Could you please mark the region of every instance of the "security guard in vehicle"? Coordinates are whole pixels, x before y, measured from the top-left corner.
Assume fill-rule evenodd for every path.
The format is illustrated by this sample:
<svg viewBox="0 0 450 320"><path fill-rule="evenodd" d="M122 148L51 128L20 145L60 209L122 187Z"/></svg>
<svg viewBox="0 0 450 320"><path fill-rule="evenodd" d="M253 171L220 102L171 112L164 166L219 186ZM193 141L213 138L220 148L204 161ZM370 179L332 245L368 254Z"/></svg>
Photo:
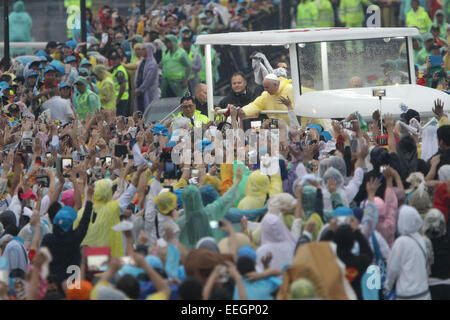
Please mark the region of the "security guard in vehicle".
<svg viewBox="0 0 450 320"><path fill-rule="evenodd" d="M210 123L210 119L206 116L201 113L200 111L196 110L196 106L194 98L187 93L184 97L182 97L180 102L181 106L181 111L176 115L174 115L174 119L181 117L189 118L190 122L189 127L201 127Z"/></svg>

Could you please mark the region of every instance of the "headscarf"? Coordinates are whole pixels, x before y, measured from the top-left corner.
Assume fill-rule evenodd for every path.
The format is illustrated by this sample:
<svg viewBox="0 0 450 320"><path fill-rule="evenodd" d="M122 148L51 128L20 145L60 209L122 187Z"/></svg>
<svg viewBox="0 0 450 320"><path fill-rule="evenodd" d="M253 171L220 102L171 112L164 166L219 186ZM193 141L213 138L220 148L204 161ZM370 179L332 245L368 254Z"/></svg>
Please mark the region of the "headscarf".
<svg viewBox="0 0 450 320"><path fill-rule="evenodd" d="M238 251L238 258L245 256L251 258L256 264L257 255L256 257L256 252L252 246L248 245L241 247Z"/></svg>
<svg viewBox="0 0 450 320"><path fill-rule="evenodd" d="M176 209L177 203L177 198L175 194L171 192L165 192L160 194L156 197L154 199L155 204L159 212L163 214L167 214L171 212L175 209Z"/></svg>
<svg viewBox="0 0 450 320"><path fill-rule="evenodd" d="M219 247L218 247L216 242L214 238L212 237L204 237L198 241L195 247L196 249L200 249L202 248L207 249L215 253L220 253Z"/></svg>
<svg viewBox="0 0 450 320"><path fill-rule="evenodd" d="M5 229L6 230L10 227L12 226L17 227L17 221L16 216L13 211L8 210L3 212L0 215L0 221Z"/></svg>
<svg viewBox="0 0 450 320"><path fill-rule="evenodd" d="M144 45L147 52L146 64L147 63L148 63L152 64L157 65L156 59L154 57L154 53L156 49L154 45L151 43L145 43Z"/></svg>
<svg viewBox="0 0 450 320"><path fill-rule="evenodd" d="M313 213L306 222L305 226L306 225L310 222L314 221L315 223L315 227L312 233L312 241L317 241L319 233L323 226L323 222L319 215L317 213Z"/></svg>
<svg viewBox="0 0 450 320"><path fill-rule="evenodd" d="M261 245L269 244L273 243L290 242L295 244L295 239L279 217L276 215L270 213L266 214L261 223Z"/></svg>
<svg viewBox="0 0 450 320"><path fill-rule="evenodd" d="M302 194L302 208L304 213L305 219L309 219L310 215L312 214L316 211L315 206L317 193L317 189L314 187L309 185L305 185L303 189Z"/></svg>
<svg viewBox="0 0 450 320"><path fill-rule="evenodd" d="M406 196L405 191L397 187L393 187L395 194L397 198L398 203L398 207L400 207L404 204L406 204Z"/></svg>
<svg viewBox="0 0 450 320"><path fill-rule="evenodd" d="M213 203L215 201L220 198L220 195L215 188L211 185L205 185L200 188L200 189L203 205L206 206L209 204Z"/></svg>
<svg viewBox="0 0 450 320"><path fill-rule="evenodd" d="M268 202L268 211L269 213L280 214L278 213L287 214L291 214L294 212L296 205L296 201L294 197L290 194L288 193L280 193L270 198Z"/></svg>
<svg viewBox="0 0 450 320"><path fill-rule="evenodd" d="M103 79L105 79L111 77L111 73L107 70L105 66L101 64L97 64L93 69L93 74L97 75L95 76L99 76Z"/></svg>
<svg viewBox="0 0 450 320"><path fill-rule="evenodd" d="M64 205L68 206L73 207L75 206L74 191L75 190L71 189L63 192L61 196L61 201Z"/></svg>
<svg viewBox="0 0 450 320"><path fill-rule="evenodd" d="M326 171L322 178L323 178L323 182L326 184L328 180L332 178L333 179L336 181L336 185L337 189L341 188L344 184L344 177L339 170L338 170L333 167L329 167Z"/></svg>
<svg viewBox="0 0 450 320"><path fill-rule="evenodd" d="M110 180L104 179L103 179L96 181L95 186L93 198L94 206L98 203L99 204L104 204L110 201L111 201L113 195L112 190L112 184Z"/></svg>
<svg viewBox="0 0 450 320"><path fill-rule="evenodd" d="M428 210L432 207L432 202L427 191L422 191L418 189L412 193L409 199L408 204L416 209L423 216L425 215Z"/></svg>
<svg viewBox="0 0 450 320"><path fill-rule="evenodd" d="M386 165L390 163L390 156L388 151L384 148L377 146L371 150L370 155L370 161L376 171L379 171L380 166Z"/></svg>
<svg viewBox="0 0 450 320"><path fill-rule="evenodd" d="M345 162L343 158L337 156L333 156L326 159L322 160L319 166L319 176L320 178L324 178L324 176L327 170L332 167L338 170L344 179L345 182L345 178L347 175L347 170Z"/></svg>
<svg viewBox="0 0 450 320"><path fill-rule="evenodd" d="M26 273L29 262L28 256L24 247L22 243L16 240L11 240L6 246L3 252L3 257L6 257L8 261L8 272L12 278L25 278L25 273ZM4 235L0 240L1 243L6 237L10 237L10 235ZM11 275L11 272L13 272L14 276Z"/></svg>
<svg viewBox="0 0 450 320"><path fill-rule="evenodd" d="M316 290L312 282L306 279L302 278L296 280L290 285L289 296L290 301L291 300L302 299L312 298L316 296Z"/></svg>
<svg viewBox="0 0 450 320"><path fill-rule="evenodd" d="M259 170L256 170L249 175L247 182L245 185L245 191L244 189L245 196L239 203L238 208L242 210L258 209L263 207L267 197L270 187L270 180L268 176L264 174Z"/></svg>
<svg viewBox="0 0 450 320"><path fill-rule="evenodd" d="M208 218L206 214L202 200L200 191L197 187L192 185L188 185L183 189L182 194L182 199L184 211L186 222L185 227L181 230L180 239L184 238L188 239L189 243L194 244L203 237L208 236L213 236L212 231L209 224Z"/></svg>
<svg viewBox="0 0 450 320"><path fill-rule="evenodd" d="M345 263L347 263L347 257L351 256L351 251L354 245L355 237L353 230L348 224L341 224L337 229L334 236L333 240L337 246L337 254L340 259Z"/></svg>
<svg viewBox="0 0 450 320"><path fill-rule="evenodd" d="M124 254L123 236L121 232L115 231L111 228L120 222L120 210L119 201L117 200L112 201L112 181L108 179L101 179L95 183L93 199L93 216L95 216L95 220L91 219L88 230L81 244L93 247L102 247L107 246L111 247L111 256L116 257L122 257ZM80 222L84 212L85 208L79 210L77 219L74 224L74 230Z"/></svg>
<svg viewBox="0 0 450 320"><path fill-rule="evenodd" d="M66 292L66 296L68 300L89 300L90 294L93 288L92 284L88 281L84 280L81 280L79 284L80 284L79 288L78 289L76 285L73 285L73 288L68 288Z"/></svg>
<svg viewBox="0 0 450 320"><path fill-rule="evenodd" d="M59 227L65 232L67 232L72 229L73 224L77 217L77 213L73 208L69 206L65 206L59 210L54 218L53 223L53 225L57 225Z"/></svg>
<svg viewBox="0 0 450 320"><path fill-rule="evenodd" d="M417 210L413 207L407 205L403 205L400 209L399 213L398 224L398 230L401 235L407 235L415 233L419 231L423 224L422 219L419 214Z"/></svg>
<svg viewBox="0 0 450 320"><path fill-rule="evenodd" d="M436 209L432 209L425 215L423 227L423 231L426 236L431 239L437 239L441 237L446 234L446 224L444 216L440 210Z"/></svg>
<svg viewBox="0 0 450 320"><path fill-rule="evenodd" d="M219 178L215 176L207 175L206 175L201 184L200 187L202 187L205 185L210 185L214 187L216 191L220 194L221 190L221 182ZM186 119L188 118L180 117L182 118L178 118L175 120L182 119Z"/></svg>
<svg viewBox="0 0 450 320"><path fill-rule="evenodd" d="M440 181L442 182L446 182L450 181L450 165L446 164L448 165L443 165L438 171L438 176Z"/></svg>

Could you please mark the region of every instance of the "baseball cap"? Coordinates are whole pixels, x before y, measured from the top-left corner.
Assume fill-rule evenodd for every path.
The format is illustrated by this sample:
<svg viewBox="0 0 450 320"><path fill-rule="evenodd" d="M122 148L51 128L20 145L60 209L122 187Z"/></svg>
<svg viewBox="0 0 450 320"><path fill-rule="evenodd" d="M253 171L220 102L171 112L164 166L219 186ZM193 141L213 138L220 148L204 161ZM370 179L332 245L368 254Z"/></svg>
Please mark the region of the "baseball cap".
<svg viewBox="0 0 450 320"><path fill-rule="evenodd" d="M10 87L8 83L4 81L2 82L0 82L0 86L2 90L2 91L10 89Z"/></svg>
<svg viewBox="0 0 450 320"><path fill-rule="evenodd" d="M71 88L71 85L70 84L65 82L61 82L59 86L60 89L68 87L69 88Z"/></svg>
<svg viewBox="0 0 450 320"><path fill-rule="evenodd" d="M88 65L92 66L92 65L90 61L88 59L84 58L81 63L80 66Z"/></svg>
<svg viewBox="0 0 450 320"><path fill-rule="evenodd" d="M115 51L111 53L109 57L110 60L115 59L116 59L120 58L120 54L119 56L118 52Z"/></svg>
<svg viewBox="0 0 450 320"><path fill-rule="evenodd" d="M72 61L77 61L76 57L74 56L70 56L66 58L64 62L67 63L74 62Z"/></svg>
<svg viewBox="0 0 450 320"><path fill-rule="evenodd" d="M207 15L204 13L200 13L202 14L199 14L198 18L201 20L202 19L207 19Z"/></svg>
<svg viewBox="0 0 450 320"><path fill-rule="evenodd" d="M49 72L56 71L56 69L52 66L46 66L44 69L44 74L48 73Z"/></svg>
<svg viewBox="0 0 450 320"><path fill-rule="evenodd" d="M71 48L74 49L75 49L77 45L77 41L73 40L69 40L71 41L67 41L65 44L66 46Z"/></svg>
<svg viewBox="0 0 450 320"><path fill-rule="evenodd" d="M28 76L29 77L35 77L39 76L39 73L35 71L33 71L29 73Z"/></svg>

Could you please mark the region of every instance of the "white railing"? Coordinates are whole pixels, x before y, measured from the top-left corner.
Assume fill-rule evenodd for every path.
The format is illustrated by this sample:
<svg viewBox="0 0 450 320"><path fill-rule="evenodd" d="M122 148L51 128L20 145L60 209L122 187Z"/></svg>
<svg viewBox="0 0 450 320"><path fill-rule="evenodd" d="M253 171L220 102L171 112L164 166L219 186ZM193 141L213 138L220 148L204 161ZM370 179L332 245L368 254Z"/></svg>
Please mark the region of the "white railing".
<svg viewBox="0 0 450 320"><path fill-rule="evenodd" d="M45 42L10 42L10 48L28 48L43 49L46 47L47 43ZM0 42L0 49L4 49L4 42Z"/></svg>

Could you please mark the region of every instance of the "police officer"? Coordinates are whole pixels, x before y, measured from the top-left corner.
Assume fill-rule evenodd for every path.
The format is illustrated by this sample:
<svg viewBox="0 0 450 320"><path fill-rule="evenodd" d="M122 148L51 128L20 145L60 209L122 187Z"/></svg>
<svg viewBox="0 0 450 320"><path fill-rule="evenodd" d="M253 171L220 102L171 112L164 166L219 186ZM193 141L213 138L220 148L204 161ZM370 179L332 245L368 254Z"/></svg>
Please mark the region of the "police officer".
<svg viewBox="0 0 450 320"><path fill-rule="evenodd" d="M115 51L111 53L109 60L113 66L110 72L113 78L116 97L116 115L121 116L128 117L129 89L129 78L127 72L125 68L122 64L120 55Z"/></svg>

